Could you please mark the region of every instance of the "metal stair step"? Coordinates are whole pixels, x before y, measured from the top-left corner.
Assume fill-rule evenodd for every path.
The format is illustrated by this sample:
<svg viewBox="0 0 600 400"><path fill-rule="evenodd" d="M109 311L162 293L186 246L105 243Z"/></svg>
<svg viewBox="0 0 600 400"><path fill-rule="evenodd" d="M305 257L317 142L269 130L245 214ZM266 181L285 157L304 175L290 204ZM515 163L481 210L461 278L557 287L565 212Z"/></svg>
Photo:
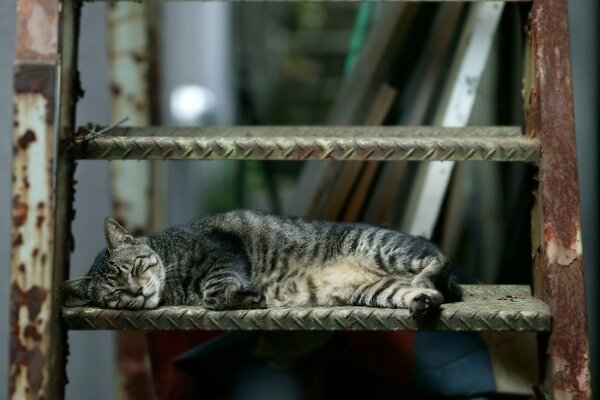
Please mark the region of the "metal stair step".
<svg viewBox="0 0 600 400"><path fill-rule="evenodd" d="M105 134L88 139L85 130L80 130L73 140L76 158L113 160L124 159L184 159L299 160L404 160L427 161L441 160L464 161L514 161L537 162L540 156L540 145L539 140L523 137L521 127L477 127L455 128L431 127L312 127L300 126L272 127L235 127L147 127L114 127Z"/></svg>
<svg viewBox="0 0 600 400"><path fill-rule="evenodd" d="M225 311L212 311L198 307L165 307L148 311L116 310L84 307L62 308L62 316L67 328L74 330L441 330L464 331L549 331L551 327L551 316L549 307L542 301L531 296L529 287L518 285L464 285L465 299L461 302L443 305L440 316L430 321L420 323L410 317L407 310L360 307L283 308Z"/></svg>
<svg viewBox="0 0 600 400"><path fill-rule="evenodd" d="M497 1L495 0L388 0L386 1L407 2L484 2ZM313 2L333 2L331 1L340 2L353 2L364 1L362 0L307 0ZM124 2L128 1L133 2L140 2L140 0L82 0L85 2L102 2L115 1ZM200 1L205 2L214 0L161 0L167 2L185 2ZM223 0L221 1L234 2L246 2L257 1L255 0ZM298 0L265 0L272 2L289 2L296 1ZM510 2L529 2L532 0L504 0Z"/></svg>

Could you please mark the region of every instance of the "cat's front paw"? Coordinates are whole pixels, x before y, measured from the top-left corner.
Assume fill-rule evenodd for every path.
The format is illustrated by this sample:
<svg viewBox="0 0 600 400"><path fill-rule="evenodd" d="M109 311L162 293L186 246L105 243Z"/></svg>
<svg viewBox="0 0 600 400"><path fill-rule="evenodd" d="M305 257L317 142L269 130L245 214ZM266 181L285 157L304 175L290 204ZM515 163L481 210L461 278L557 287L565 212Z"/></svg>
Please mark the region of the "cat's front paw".
<svg viewBox="0 0 600 400"><path fill-rule="evenodd" d="M439 314L441 302L436 297L432 297L424 293L422 293L415 296L409 304L408 307L411 317L417 320L424 320L432 317Z"/></svg>

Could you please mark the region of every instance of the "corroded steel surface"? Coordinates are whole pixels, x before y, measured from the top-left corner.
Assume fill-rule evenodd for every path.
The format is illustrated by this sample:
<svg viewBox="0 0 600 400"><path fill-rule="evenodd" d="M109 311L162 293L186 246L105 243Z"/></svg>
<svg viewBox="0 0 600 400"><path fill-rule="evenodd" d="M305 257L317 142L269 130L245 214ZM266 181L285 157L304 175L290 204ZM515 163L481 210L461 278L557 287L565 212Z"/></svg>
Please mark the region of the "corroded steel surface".
<svg viewBox="0 0 600 400"><path fill-rule="evenodd" d="M51 290L53 250L52 242L54 225L52 193L53 142L51 141L54 124L54 98L47 94L54 85L54 65L17 65L15 77L13 156L13 178L12 195L13 203L11 299L10 314L11 322L10 341L10 394L14 397L29 393L44 397L49 379L49 335L51 331L52 316L49 312L52 306L52 294Z"/></svg>
<svg viewBox="0 0 600 400"><path fill-rule="evenodd" d="M533 3L530 44L534 71L531 87L527 89L527 132L529 136L538 138L542 146L539 175L540 183L534 215L540 226L534 229L534 284L535 294L548 302L552 310L554 324L548 349L551 375L547 381L546 388L550 396L559 399L584 399L591 398L586 306L582 254L578 182L573 103L571 81L570 50L567 5L567 0L537 0Z"/></svg>
<svg viewBox="0 0 600 400"><path fill-rule="evenodd" d="M171 127L167 126L139 127L118 126L110 130L106 135L115 136L138 137L178 137L237 138L241 137L252 138L295 138L299 137L312 138L333 138L340 137L350 139L370 138L427 137L451 137L455 138L462 137L496 137L500 138L507 137L518 137L523 135L522 128L517 126L483 126L457 127L419 126L219 126L197 127ZM87 133L86 129L80 129L79 133L83 135Z"/></svg>
<svg viewBox="0 0 600 400"><path fill-rule="evenodd" d="M85 141L81 135L74 138L76 157L83 159L249 159L294 160L398 160L517 161L537 162L540 152L538 140L504 133L514 133L516 128L469 128L464 130L452 128L363 127L277 127L247 128L243 127L223 128L211 127L192 130L184 128L115 128L110 135ZM196 136L184 136L193 132Z"/></svg>
<svg viewBox="0 0 600 400"><path fill-rule="evenodd" d="M66 324L70 329L178 330L182 329L223 330L412 330L418 329L467 331L476 330L547 331L551 326L551 319L549 309L546 304L530 296L528 286L483 286L467 285L465 301L443 306L440 317L426 323L419 323L410 317L407 310L359 307L283 308L260 310L212 311L197 307L167 307L146 311L130 311L80 307L63 309L63 317Z"/></svg>
<svg viewBox="0 0 600 400"><path fill-rule="evenodd" d="M15 67L14 90L13 166L12 187L13 213L11 259L12 266L10 308L10 366L9 395L13 398L28 398L49 397L48 386L51 379L50 366L51 361L50 336L53 324L52 307L52 275L54 215L53 210L53 137L55 125L55 110L57 43L58 2L54 0L19 1L17 8L17 55Z"/></svg>
<svg viewBox="0 0 600 400"><path fill-rule="evenodd" d="M38 0L22 1L18 1L17 12L17 38L16 59L19 62L36 62L53 63L57 60L58 50L58 16L59 18L58 0Z"/></svg>
<svg viewBox="0 0 600 400"><path fill-rule="evenodd" d="M59 89L64 93L73 86L64 84L65 71L70 71L71 55L59 50L60 18L70 24L73 9L71 1L47 0L19 0L17 4L17 56L15 64L13 151L13 181L12 185L13 211L11 261L12 267L10 309L11 328L10 333L10 367L9 396L14 399L33 398L62 398L64 382L64 331L57 314L58 297L54 289L68 261L68 243L64 234L71 221L64 221L56 206L62 199L61 192L56 190L57 182L62 181L65 170L55 156L55 149L71 148L60 144L60 140L68 137L72 124L65 124L65 116L72 116L69 100L66 110L61 108ZM71 192L70 182L66 182L66 189ZM63 73L59 77L59 63ZM62 213L69 208L62 206Z"/></svg>

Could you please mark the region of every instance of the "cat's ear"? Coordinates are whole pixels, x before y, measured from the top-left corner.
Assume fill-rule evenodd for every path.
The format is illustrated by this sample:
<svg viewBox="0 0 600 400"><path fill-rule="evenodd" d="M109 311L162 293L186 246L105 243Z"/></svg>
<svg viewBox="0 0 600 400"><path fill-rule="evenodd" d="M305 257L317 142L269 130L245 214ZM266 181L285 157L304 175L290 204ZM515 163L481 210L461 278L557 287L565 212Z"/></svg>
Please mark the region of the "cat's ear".
<svg viewBox="0 0 600 400"><path fill-rule="evenodd" d="M104 229L105 237L107 244L109 252L116 248L120 247L120 246L134 243L134 238L118 223L114 219L106 218L104 224Z"/></svg>
<svg viewBox="0 0 600 400"><path fill-rule="evenodd" d="M71 280L65 281L62 285L62 289L64 297L64 305L69 307L89 305L92 304L88 294L90 285L93 279L89 276L84 277L78 278Z"/></svg>

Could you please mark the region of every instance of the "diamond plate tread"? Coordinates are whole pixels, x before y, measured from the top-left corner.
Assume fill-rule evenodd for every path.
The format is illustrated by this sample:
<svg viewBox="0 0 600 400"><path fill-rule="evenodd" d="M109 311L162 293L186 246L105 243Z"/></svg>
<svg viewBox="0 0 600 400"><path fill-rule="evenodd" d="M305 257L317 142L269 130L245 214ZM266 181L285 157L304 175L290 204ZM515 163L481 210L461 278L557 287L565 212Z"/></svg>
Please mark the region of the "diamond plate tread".
<svg viewBox="0 0 600 400"><path fill-rule="evenodd" d="M385 1L408 2L483 2L498 1L496 0L387 0ZM363 0L304 0L302 1L321 2L352 2L365 1ZM164 2L182 1L185 2L210 2L215 0L161 0ZM257 1L255 0L222 0L220 1L235 2L244 2ZM265 0L271 2L286 2L297 1L299 0ZM112 0L82 0L85 2L106 2ZM142 0L113 0L111 1L126 2L139 2ZM531 2L531 0L503 0L509 2Z"/></svg>
<svg viewBox="0 0 600 400"><path fill-rule="evenodd" d="M465 161L514 161L537 162L541 154L539 140L522 136L520 127L478 127L456 128L428 127L211 127L189 128L157 127L144 128L132 127L115 127L104 136L84 140L85 132L81 131L73 139L76 158L113 160L124 159L208 159L275 160L403 160L426 161L442 160Z"/></svg>
<svg viewBox="0 0 600 400"><path fill-rule="evenodd" d="M62 315L67 328L75 330L442 330L465 331L549 331L551 327L551 316L549 308L545 303L530 296L529 286L505 285L464 285L465 298L462 302L443 305L440 316L422 324L410 317L407 310L360 307L283 308L225 311L213 311L198 307L165 307L148 311L117 310L83 307L63 308Z"/></svg>

